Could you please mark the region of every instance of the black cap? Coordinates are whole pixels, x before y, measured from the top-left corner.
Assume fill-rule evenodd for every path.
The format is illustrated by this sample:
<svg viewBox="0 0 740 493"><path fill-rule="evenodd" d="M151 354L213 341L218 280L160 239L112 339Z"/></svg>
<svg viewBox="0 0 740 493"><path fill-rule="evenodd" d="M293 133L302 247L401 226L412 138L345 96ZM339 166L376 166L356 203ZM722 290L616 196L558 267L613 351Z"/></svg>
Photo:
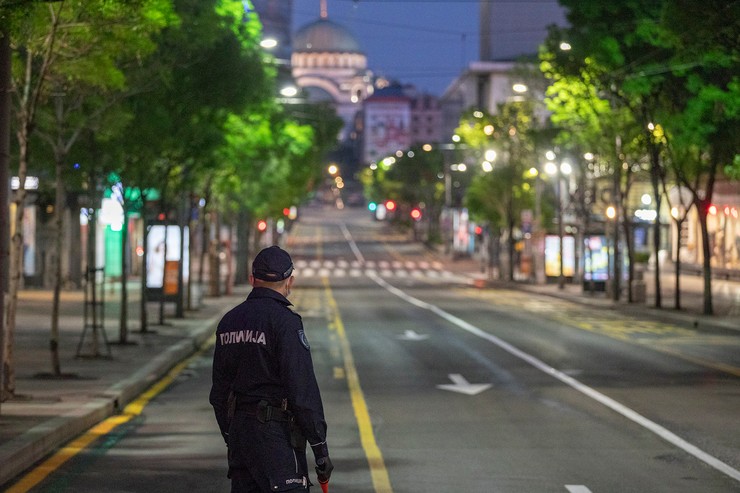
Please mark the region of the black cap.
<svg viewBox="0 0 740 493"><path fill-rule="evenodd" d="M252 267L252 273L255 278L265 281L272 282L278 282L290 277L293 271L293 264L290 255L284 250L277 246L272 246L264 249L258 253L253 262Z"/></svg>

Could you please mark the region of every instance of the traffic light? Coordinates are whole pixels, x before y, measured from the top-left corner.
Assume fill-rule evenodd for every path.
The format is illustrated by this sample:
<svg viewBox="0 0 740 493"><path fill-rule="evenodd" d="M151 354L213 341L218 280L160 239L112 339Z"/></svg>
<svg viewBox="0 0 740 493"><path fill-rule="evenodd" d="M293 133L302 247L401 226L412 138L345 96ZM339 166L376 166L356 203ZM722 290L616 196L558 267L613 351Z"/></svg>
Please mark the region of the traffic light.
<svg viewBox="0 0 740 493"><path fill-rule="evenodd" d="M260 233L262 233L266 231L267 227L267 221L265 220L259 220L257 224L257 228Z"/></svg>
<svg viewBox="0 0 740 493"><path fill-rule="evenodd" d="M372 212L376 211L377 207L377 203L373 202L370 202L368 205L368 210Z"/></svg>
<svg viewBox="0 0 740 493"><path fill-rule="evenodd" d="M395 210L396 208L396 203L392 200L387 200L385 204L387 211L389 211L390 212Z"/></svg>
<svg viewBox="0 0 740 493"><path fill-rule="evenodd" d="M415 221L420 221L422 217L422 212L420 208L416 207L414 207L410 212L410 214L411 218Z"/></svg>

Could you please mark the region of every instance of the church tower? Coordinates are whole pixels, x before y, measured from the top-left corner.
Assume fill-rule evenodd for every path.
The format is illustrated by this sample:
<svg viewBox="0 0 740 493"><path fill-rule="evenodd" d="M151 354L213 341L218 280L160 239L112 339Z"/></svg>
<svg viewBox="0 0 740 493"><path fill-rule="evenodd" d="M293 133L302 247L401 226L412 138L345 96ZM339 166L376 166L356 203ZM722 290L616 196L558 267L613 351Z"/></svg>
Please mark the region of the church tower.
<svg viewBox="0 0 740 493"><path fill-rule="evenodd" d="M356 113L361 110L362 103L372 92L372 74L367 68L367 59L353 35L343 26L329 19L327 1L321 0L319 18L299 29L293 36L291 63L293 79L313 101L328 101L334 103L338 115L344 120L344 127L341 139L345 140L349 135Z"/></svg>

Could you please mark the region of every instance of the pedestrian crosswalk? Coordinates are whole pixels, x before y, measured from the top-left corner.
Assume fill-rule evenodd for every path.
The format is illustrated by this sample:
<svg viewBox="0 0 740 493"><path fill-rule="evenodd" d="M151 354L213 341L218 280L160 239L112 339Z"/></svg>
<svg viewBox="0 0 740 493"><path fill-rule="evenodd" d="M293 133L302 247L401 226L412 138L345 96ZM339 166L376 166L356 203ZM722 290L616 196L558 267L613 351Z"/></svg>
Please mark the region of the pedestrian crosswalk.
<svg viewBox="0 0 740 493"><path fill-rule="evenodd" d="M369 260L362 262L355 260L350 261L344 260L296 259L295 264L296 274L302 277L358 278L370 275L374 275L386 278L410 278L432 280L457 281L467 278L463 275L456 274L446 270L443 263L436 261L415 261L387 260L375 261Z"/></svg>

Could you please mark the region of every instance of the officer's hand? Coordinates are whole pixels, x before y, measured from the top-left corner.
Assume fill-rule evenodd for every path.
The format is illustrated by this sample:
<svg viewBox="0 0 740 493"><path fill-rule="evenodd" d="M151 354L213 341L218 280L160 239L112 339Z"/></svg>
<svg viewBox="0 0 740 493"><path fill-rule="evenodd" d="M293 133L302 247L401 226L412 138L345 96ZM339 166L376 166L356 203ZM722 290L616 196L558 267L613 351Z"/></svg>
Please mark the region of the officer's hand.
<svg viewBox="0 0 740 493"><path fill-rule="evenodd" d="M322 483L327 483L329 480L334 467L330 459L327 455L326 457L321 457L316 459L316 468L315 468L319 482Z"/></svg>

